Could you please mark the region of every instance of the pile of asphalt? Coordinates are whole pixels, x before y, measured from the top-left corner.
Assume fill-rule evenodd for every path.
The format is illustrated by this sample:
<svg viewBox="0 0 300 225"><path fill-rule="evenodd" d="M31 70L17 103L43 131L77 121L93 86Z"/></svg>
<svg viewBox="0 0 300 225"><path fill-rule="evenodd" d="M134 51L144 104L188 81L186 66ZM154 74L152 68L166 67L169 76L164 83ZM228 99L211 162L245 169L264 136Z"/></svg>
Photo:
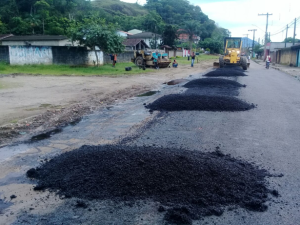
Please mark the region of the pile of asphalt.
<svg viewBox="0 0 300 225"><path fill-rule="evenodd" d="M238 67L231 67L227 68L220 68L210 72L202 76L213 77L218 77L222 76L225 77L229 77L234 76L232 77L241 76L248 76L244 74L243 70Z"/></svg>
<svg viewBox="0 0 300 225"><path fill-rule="evenodd" d="M148 200L161 203L158 212L165 213L165 219L170 222L178 224L192 224L192 220L212 215L221 216L226 206L241 207L253 211L263 212L267 209L266 202L269 198L267 194L275 192L268 189L265 177L270 175L266 171L242 160L233 158L218 151L211 153L173 149L105 145L103 146L84 146L76 150L68 152L54 158L35 169L28 170L27 177L37 179L37 186L33 189L38 190L48 189L66 197L74 197L82 199L112 200L117 203L124 202L133 203L138 200ZM85 207L83 203L79 202L77 207Z"/></svg>
<svg viewBox="0 0 300 225"><path fill-rule="evenodd" d="M218 78L205 78L201 79L196 79L189 82L182 87L189 88L203 88L207 87L218 88L226 88L235 87L239 88L242 87L246 87L246 85L243 85L235 81L226 79Z"/></svg>
<svg viewBox="0 0 300 225"><path fill-rule="evenodd" d="M243 111L253 109L254 105L243 101L237 98L229 96L223 96L203 95L199 95L194 93L188 94L173 94L164 96L149 104L145 106L147 108L151 110L168 111L196 110L201 111Z"/></svg>

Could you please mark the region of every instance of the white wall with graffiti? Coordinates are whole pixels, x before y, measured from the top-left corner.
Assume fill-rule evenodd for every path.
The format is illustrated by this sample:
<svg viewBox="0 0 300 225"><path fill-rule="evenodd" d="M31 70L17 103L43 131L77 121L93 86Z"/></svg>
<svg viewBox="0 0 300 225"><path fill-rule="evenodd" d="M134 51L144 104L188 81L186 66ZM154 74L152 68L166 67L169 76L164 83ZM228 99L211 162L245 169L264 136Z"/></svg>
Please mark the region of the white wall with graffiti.
<svg viewBox="0 0 300 225"><path fill-rule="evenodd" d="M43 64L48 65L53 63L53 60L52 51L51 47L43 46L9 46L9 50L10 64L15 65L36 64Z"/></svg>

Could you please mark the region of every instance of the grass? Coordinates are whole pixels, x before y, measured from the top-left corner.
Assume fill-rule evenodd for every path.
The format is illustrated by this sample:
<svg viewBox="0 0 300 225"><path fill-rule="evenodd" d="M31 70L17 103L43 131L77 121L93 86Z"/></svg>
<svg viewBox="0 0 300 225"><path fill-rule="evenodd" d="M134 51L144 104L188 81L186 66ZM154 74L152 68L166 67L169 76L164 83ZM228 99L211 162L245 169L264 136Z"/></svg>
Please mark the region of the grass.
<svg viewBox="0 0 300 225"><path fill-rule="evenodd" d="M131 75L145 73L149 72L153 72L156 70L150 69L144 70L140 69L132 63L117 63L114 69L111 64L107 64L102 66L97 67L91 66L93 67L85 67L79 66L77 67L65 65L10 65L2 63L0 65L0 73L7 74L20 74L43 75L50 75L59 76L63 75L74 76L104 76L127 75ZM125 71L125 67L132 67L132 71ZM0 82L0 88L2 87Z"/></svg>
<svg viewBox="0 0 300 225"><path fill-rule="evenodd" d="M195 62L196 64L198 59L198 62L209 60L216 59L220 58L218 57L220 56L210 55L201 54L198 56L196 56ZM179 65L182 64L186 65L191 64L191 58L188 62L188 58L186 57L179 57L181 58L176 58L176 62L177 61ZM174 57L171 58L171 59L173 63Z"/></svg>

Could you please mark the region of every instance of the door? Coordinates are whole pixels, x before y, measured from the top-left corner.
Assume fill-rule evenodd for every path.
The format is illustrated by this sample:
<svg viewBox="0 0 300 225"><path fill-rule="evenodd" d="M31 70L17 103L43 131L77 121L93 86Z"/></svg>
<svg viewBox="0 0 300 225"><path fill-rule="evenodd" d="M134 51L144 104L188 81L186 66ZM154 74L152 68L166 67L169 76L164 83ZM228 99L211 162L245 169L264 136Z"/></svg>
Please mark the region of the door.
<svg viewBox="0 0 300 225"><path fill-rule="evenodd" d="M297 67L300 67L300 49L298 50L297 59Z"/></svg>

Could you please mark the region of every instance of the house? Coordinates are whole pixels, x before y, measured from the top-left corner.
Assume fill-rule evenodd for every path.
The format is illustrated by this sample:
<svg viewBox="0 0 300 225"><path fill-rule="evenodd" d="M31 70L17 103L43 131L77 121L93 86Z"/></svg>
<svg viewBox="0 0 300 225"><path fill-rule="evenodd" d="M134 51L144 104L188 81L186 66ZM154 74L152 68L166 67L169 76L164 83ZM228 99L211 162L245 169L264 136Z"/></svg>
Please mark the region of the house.
<svg viewBox="0 0 300 225"><path fill-rule="evenodd" d="M7 37L2 40L2 45L9 46L74 46L67 36L59 35L29 35L27 36L13 36Z"/></svg>
<svg viewBox="0 0 300 225"><path fill-rule="evenodd" d="M177 31L179 34L178 39L182 42L188 42L189 40L189 35L185 33L180 33L184 30L180 29ZM201 39L200 36L193 35L193 41L196 45L200 40Z"/></svg>
<svg viewBox="0 0 300 225"><path fill-rule="evenodd" d="M134 29L127 32L128 33L129 33L133 35L140 33L144 32L143 31L136 29Z"/></svg>
<svg viewBox="0 0 300 225"><path fill-rule="evenodd" d="M283 42L269 42L271 43L267 43L266 48L266 55L264 56L270 55L272 60L276 58L276 53L278 49L286 48L285 47L285 43ZM290 43L286 43L286 47L290 47L294 44ZM263 49L265 48L263 47L262 47Z"/></svg>
<svg viewBox="0 0 300 225"><path fill-rule="evenodd" d="M143 32L141 33L140 33L128 36L127 38L130 39L141 39L149 46L151 46L151 43L149 42L153 42L153 44L156 40L156 44L159 45L162 43L162 39L161 35L150 32Z"/></svg>
<svg viewBox="0 0 300 225"><path fill-rule="evenodd" d="M118 31L116 32L119 36L124 37L126 37L130 35L133 35L129 33L124 31Z"/></svg>
<svg viewBox="0 0 300 225"><path fill-rule="evenodd" d="M296 67L300 67L300 43L293 45L287 48L277 49L275 58L274 58L273 62L275 62L279 64L283 64ZM291 43L286 43L289 44L293 44Z"/></svg>
<svg viewBox="0 0 300 225"><path fill-rule="evenodd" d="M0 34L0 45L2 45L2 40L8 37L10 37L14 35L12 34Z"/></svg>
<svg viewBox="0 0 300 225"><path fill-rule="evenodd" d="M142 50L150 47L143 41L145 40L139 39L127 39L123 41L124 46L125 44L126 50Z"/></svg>

